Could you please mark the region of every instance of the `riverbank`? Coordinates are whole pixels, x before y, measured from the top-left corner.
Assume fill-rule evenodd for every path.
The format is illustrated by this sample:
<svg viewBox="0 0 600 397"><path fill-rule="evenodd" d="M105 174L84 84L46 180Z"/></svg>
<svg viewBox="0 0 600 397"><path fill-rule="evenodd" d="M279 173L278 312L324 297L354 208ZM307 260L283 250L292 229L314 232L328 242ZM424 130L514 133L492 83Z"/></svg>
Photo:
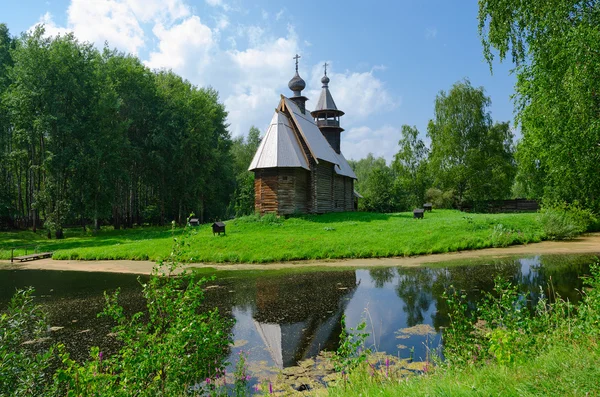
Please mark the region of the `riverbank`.
<svg viewBox="0 0 600 397"><path fill-rule="evenodd" d="M340 260L317 260L280 262L264 264L190 263L188 268L212 268L220 270L272 270L315 267L324 268L411 267L446 262L472 260L486 258L491 259L521 255L578 254L600 254L600 233L591 233L569 241L547 241L503 248L491 248L447 253L405 257L352 259ZM100 260L96 261L44 259L30 262L11 264L9 260L0 261L0 265L4 268L27 270L53 270L148 274L152 272L155 262L149 261L117 260Z"/></svg>

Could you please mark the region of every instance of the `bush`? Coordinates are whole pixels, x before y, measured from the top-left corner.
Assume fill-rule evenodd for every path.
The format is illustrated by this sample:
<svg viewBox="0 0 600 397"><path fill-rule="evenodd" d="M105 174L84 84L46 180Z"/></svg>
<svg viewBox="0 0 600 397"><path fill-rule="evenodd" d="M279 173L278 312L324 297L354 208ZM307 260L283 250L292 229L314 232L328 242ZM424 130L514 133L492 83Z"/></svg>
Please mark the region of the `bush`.
<svg viewBox="0 0 600 397"><path fill-rule="evenodd" d="M174 237L174 247L168 262L160 263L155 267L148 283L143 285L143 295L147 302L147 313L140 312L128 317L118 302L119 292L112 294L105 293L106 307L100 315L112 318L117 323L113 330L122 346L118 353L110 357L104 357L97 347L91 350L91 360L82 365L75 363L64 350L60 354L64 367L59 369L55 376L55 384L60 395L72 390L78 395L101 395L106 396L135 394L151 396L168 395L183 395L202 379L212 379L223 374L231 333L232 321L221 317L217 309L206 312L200 310L203 299L203 285L207 279L199 279L183 270L179 261L185 246L183 240Z"/></svg>
<svg viewBox="0 0 600 397"><path fill-rule="evenodd" d="M564 205L542 209L540 220L544 233L548 239L554 240L571 239L588 230L591 226L595 225L598 221L594 214L590 211L582 208L575 204L570 206L563 204Z"/></svg>
<svg viewBox="0 0 600 397"><path fill-rule="evenodd" d="M107 356L97 347L91 348L89 361L82 363L74 362L63 345L53 346L42 353L34 354L23 342L40 341L47 333L45 314L33 301L33 290L19 291L13 297L6 313L0 314L0 396L182 396L187 394L204 395L214 392L214 381L203 383L207 390L199 390L204 379L216 380L223 377L230 343L233 321L220 315L217 309L207 311L202 309L204 278L198 278L181 268L180 260L186 246L181 236L174 237L174 245L169 261L157 263L148 282L143 285L143 295L146 300L146 311L128 316L119 302L119 291L106 295L106 307L100 315L112 318L116 324L113 330L122 347L117 353ZM49 368L51 364L57 368L52 378ZM246 385L238 382L235 391L240 391ZM59 362L51 361L58 356Z"/></svg>
<svg viewBox="0 0 600 397"><path fill-rule="evenodd" d="M435 188L428 188L425 194L425 201L432 203L435 208L442 208L449 209L453 207L454 203L454 190L443 191L439 189Z"/></svg>
<svg viewBox="0 0 600 397"><path fill-rule="evenodd" d="M44 352L36 354L25 346L28 342L39 341L47 334L46 316L39 306L33 303L33 288L17 291L10 301L6 312L0 314L0 396L32 396L43 395L49 379L48 372L53 352L52 348Z"/></svg>

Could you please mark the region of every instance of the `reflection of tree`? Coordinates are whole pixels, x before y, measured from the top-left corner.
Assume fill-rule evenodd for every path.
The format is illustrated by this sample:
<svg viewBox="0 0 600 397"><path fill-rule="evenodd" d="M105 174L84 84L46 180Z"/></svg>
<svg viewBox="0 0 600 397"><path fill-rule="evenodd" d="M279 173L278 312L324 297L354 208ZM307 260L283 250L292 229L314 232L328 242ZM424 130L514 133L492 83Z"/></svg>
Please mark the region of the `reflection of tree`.
<svg viewBox="0 0 600 397"><path fill-rule="evenodd" d="M397 271L399 276L398 283L396 287L396 293L404 301L404 306L403 310L407 313L407 326L411 327L424 321L424 312L428 311L432 302L433 297L431 291L432 291L433 273L431 269L414 269L398 268Z"/></svg>
<svg viewBox="0 0 600 397"><path fill-rule="evenodd" d="M370 276L374 282L376 288L381 288L387 283L392 281L394 277L394 268L370 268L369 271Z"/></svg>

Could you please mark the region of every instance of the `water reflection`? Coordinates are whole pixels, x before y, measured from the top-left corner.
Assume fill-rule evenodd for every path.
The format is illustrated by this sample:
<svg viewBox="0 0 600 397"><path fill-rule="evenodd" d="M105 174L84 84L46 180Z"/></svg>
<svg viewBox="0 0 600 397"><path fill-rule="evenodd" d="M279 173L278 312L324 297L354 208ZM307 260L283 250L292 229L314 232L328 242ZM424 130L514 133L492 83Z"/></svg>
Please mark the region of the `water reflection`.
<svg viewBox="0 0 600 397"><path fill-rule="evenodd" d="M481 261L465 265L447 264L424 268L381 268L365 270L321 271L284 273L271 271L217 272L217 279L206 287L206 307L218 307L222 315L236 319L233 330L235 343L231 350L232 357L242 350L248 352L251 361L266 366L284 367L294 365L300 360L314 356L321 350L335 350L339 343L341 316L346 313L348 326L353 327L365 318L371 335L367 343L377 350L404 357L425 358L428 347L437 347L440 342L440 329L448 324L447 307L443 294L451 285L465 292L470 307L474 308L484 292L492 290L495 278L500 277L518 284L522 294L532 305L540 297L540 286L546 296L553 291L572 301L577 301L582 284L580 277L588 273L593 256L541 256L525 258ZM103 304L102 291L121 287L124 307L130 312L143 309L137 276L99 273L24 271L0 271L0 308L4 307L15 289L33 285L37 291L37 298L50 312L51 325L66 327L52 335L55 341L62 341L77 359L85 359L90 346L98 345L105 351L115 351L114 339L109 336L111 324L95 318ZM428 324L436 330L436 336L403 334L396 331L419 324Z"/></svg>

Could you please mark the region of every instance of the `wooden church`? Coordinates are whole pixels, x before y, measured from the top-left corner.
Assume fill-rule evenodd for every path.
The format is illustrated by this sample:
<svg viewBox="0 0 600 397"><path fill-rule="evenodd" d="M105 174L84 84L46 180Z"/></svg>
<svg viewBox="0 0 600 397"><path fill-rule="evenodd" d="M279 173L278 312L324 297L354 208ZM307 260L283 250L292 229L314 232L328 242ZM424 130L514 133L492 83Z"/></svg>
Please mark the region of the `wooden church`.
<svg viewBox="0 0 600 397"><path fill-rule="evenodd" d="M301 94L307 83L298 74L298 55L296 55L296 73L287 86L293 91L293 96L289 98L282 95L267 131L248 169L255 173L255 210L261 213L275 213L281 215L300 213L321 213L351 211L355 210L354 180L358 179L340 150L340 135L343 130L340 126L340 117L345 113L337 108L328 87L327 64L322 82L322 90L315 108L311 113L306 110L306 97Z"/></svg>

